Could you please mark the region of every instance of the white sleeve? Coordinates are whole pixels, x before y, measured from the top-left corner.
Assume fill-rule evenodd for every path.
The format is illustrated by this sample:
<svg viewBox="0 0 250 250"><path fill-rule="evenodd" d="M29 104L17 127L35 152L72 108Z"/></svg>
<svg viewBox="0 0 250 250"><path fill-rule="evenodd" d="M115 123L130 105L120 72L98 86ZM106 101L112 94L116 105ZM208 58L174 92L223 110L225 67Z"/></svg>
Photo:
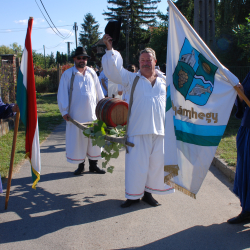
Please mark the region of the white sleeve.
<svg viewBox="0 0 250 250"><path fill-rule="evenodd" d="M68 114L69 102L69 97L70 81L69 74L68 74L65 72L64 72L61 77L58 90L57 96L57 100L60 112L61 112L62 116L63 116L66 114Z"/></svg>
<svg viewBox="0 0 250 250"><path fill-rule="evenodd" d="M105 97L103 93L103 90L102 90L100 82L98 77L96 73L93 73L94 80L96 88L98 98L98 102L99 101Z"/></svg>
<svg viewBox="0 0 250 250"><path fill-rule="evenodd" d="M123 86L120 84L118 84L118 91L123 91Z"/></svg>
<svg viewBox="0 0 250 250"><path fill-rule="evenodd" d="M134 74L123 68L123 60L119 52L115 50L111 49L113 50L106 50L106 54L102 57L102 64L104 73L107 78L113 82L119 84L123 84L121 85L125 86L129 85L129 82L130 74Z"/></svg>

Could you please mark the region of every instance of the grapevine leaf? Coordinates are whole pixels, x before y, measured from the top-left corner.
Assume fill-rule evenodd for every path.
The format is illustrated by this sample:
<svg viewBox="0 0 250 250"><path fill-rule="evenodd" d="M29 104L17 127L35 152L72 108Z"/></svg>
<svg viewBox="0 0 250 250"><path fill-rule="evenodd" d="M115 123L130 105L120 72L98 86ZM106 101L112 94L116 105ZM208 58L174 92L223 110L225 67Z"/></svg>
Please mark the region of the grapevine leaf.
<svg viewBox="0 0 250 250"><path fill-rule="evenodd" d="M103 137L101 136L103 135L101 131L99 131L95 133L95 138Z"/></svg>
<svg viewBox="0 0 250 250"><path fill-rule="evenodd" d="M85 128L84 133L90 135L91 133L91 129L89 128L87 129L86 130Z"/></svg>
<svg viewBox="0 0 250 250"><path fill-rule="evenodd" d="M107 168L107 172L113 173L114 167L115 166L111 166Z"/></svg>
<svg viewBox="0 0 250 250"><path fill-rule="evenodd" d="M114 158L118 158L119 154L119 151L115 151L112 155L111 157Z"/></svg>
<svg viewBox="0 0 250 250"><path fill-rule="evenodd" d="M108 154L106 152L102 151L101 153L101 157L104 158L106 158L104 157Z"/></svg>
<svg viewBox="0 0 250 250"><path fill-rule="evenodd" d="M106 161L104 162L102 162L102 168L106 168L108 162Z"/></svg>
<svg viewBox="0 0 250 250"><path fill-rule="evenodd" d="M102 135L106 135L106 133L104 127L101 128Z"/></svg>
<svg viewBox="0 0 250 250"><path fill-rule="evenodd" d="M104 148L109 154L111 151L113 146L111 145L113 144L107 145L107 143L104 147Z"/></svg>
<svg viewBox="0 0 250 250"><path fill-rule="evenodd" d="M110 135L117 135L117 133L115 129L111 129L110 131Z"/></svg>
<svg viewBox="0 0 250 250"><path fill-rule="evenodd" d="M112 155L111 154L110 152L109 155L108 153L106 157L105 155L105 159L107 162L110 161Z"/></svg>
<svg viewBox="0 0 250 250"><path fill-rule="evenodd" d="M119 151L119 149L117 145L118 144L113 144L113 149L115 152Z"/></svg>
<svg viewBox="0 0 250 250"><path fill-rule="evenodd" d="M105 145L105 141L103 137L98 137L96 140L96 142L97 146L102 147Z"/></svg>

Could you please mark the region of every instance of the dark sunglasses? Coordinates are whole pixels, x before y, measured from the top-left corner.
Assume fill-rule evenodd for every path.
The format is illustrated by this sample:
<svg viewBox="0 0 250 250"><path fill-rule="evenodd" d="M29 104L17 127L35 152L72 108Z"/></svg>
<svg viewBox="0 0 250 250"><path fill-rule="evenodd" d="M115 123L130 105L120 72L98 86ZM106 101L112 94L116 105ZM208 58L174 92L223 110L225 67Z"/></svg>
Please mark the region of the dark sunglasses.
<svg viewBox="0 0 250 250"><path fill-rule="evenodd" d="M87 60L89 58L87 57L77 57L76 56L77 60L82 60L80 59L84 60Z"/></svg>

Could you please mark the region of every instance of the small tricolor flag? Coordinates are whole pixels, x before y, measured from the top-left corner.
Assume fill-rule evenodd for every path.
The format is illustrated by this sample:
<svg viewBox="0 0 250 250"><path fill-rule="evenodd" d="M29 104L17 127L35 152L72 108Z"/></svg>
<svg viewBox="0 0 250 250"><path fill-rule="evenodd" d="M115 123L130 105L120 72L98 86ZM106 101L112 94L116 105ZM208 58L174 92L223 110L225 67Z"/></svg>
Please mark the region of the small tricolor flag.
<svg viewBox="0 0 250 250"><path fill-rule="evenodd" d="M31 34L33 22L33 18L30 18L28 24L27 32L25 41L25 45L22 56L21 64L18 76L17 87L17 103L19 107L20 111L20 116L23 123L26 129L26 144L25 142L26 156L30 159L33 182L32 188L36 189L36 184L40 179L41 165L40 154L39 135L38 124L37 111L36 96L35 83L32 52Z"/></svg>

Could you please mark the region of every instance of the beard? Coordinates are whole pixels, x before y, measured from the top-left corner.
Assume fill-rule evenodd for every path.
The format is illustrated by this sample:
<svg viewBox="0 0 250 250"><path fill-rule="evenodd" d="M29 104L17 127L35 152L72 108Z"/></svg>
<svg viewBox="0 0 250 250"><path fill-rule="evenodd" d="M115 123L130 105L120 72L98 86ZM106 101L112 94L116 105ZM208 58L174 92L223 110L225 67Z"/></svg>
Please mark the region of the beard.
<svg viewBox="0 0 250 250"><path fill-rule="evenodd" d="M85 68L83 67L87 66L87 62L83 61L81 62L77 62L79 63L75 62L75 66L78 68Z"/></svg>

